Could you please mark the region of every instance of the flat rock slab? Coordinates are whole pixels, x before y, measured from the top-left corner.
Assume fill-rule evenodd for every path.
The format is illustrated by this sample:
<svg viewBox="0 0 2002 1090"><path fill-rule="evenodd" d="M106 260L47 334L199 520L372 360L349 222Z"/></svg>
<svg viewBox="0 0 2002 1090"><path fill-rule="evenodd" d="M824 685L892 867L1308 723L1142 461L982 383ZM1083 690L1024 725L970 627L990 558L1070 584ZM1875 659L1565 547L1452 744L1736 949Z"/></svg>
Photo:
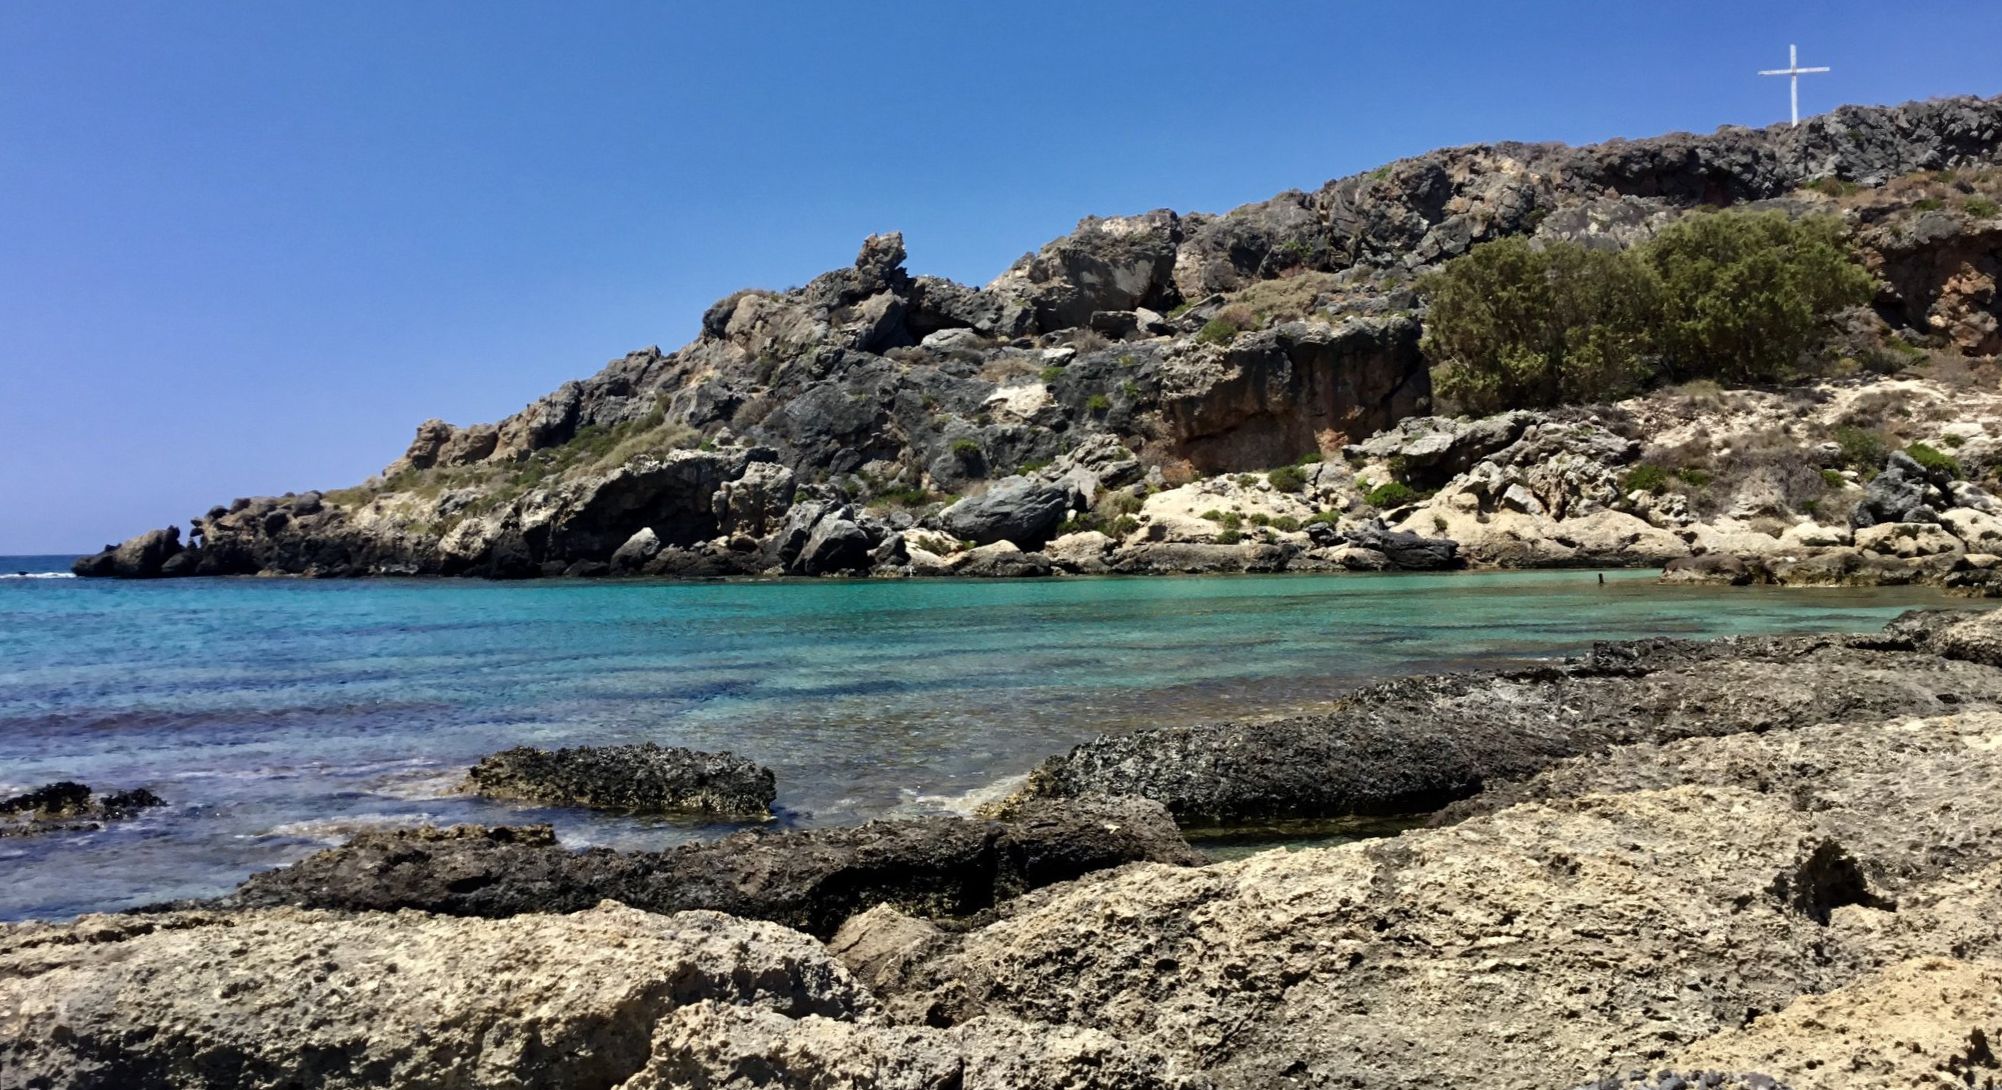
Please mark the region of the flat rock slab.
<svg viewBox="0 0 2002 1090"><path fill-rule="evenodd" d="M523 745L483 758L468 774L466 788L481 796L639 813L691 813L737 816L767 816L776 797L775 774L768 768L729 753L709 753L648 743L605 747L570 747L551 751Z"/></svg>
<svg viewBox="0 0 2002 1090"><path fill-rule="evenodd" d="M1792 726L1949 714L1971 704L2002 703L2002 671L1922 651L1909 635L1895 631L1868 637L1747 637L1698 642L1665 639L1600 645L1579 661L1530 669L1406 678L1364 688L1322 713L1279 720L1166 727L1097 739L1047 761L1030 776L1023 797L1060 798L1096 794L1140 796L1160 801L1185 825L1430 811L1478 792L1485 784L1528 776L1558 761L1621 744L1761 731Z"/></svg>
<svg viewBox="0 0 2002 1090"><path fill-rule="evenodd" d="M576 912L608 899L658 912L708 908L747 918L772 920L825 937L852 914L885 902L922 916L969 917L1021 892L1135 861L1201 864L1162 807L1144 800L1122 799L1040 804L1005 822L943 817L784 833L743 832L718 841L644 853L564 849L547 826L402 830L368 833L285 868L257 874L217 904L244 907L281 906L382 911L410 908L453 915L499 917L538 912Z"/></svg>

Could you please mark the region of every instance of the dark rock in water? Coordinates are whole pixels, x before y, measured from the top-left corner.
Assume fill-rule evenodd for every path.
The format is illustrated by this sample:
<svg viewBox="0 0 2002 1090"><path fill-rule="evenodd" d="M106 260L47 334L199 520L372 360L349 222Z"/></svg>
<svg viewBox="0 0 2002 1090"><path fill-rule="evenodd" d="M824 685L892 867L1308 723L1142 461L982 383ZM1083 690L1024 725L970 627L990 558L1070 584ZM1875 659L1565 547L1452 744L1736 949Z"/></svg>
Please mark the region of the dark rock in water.
<svg viewBox="0 0 2002 1090"><path fill-rule="evenodd" d="M686 812L743 816L766 816L777 794L772 770L728 753L710 753L645 743L610 747L570 747L552 751L519 746L487 757L471 768L466 785L479 795L632 812Z"/></svg>
<svg viewBox="0 0 2002 1090"><path fill-rule="evenodd" d="M1690 583L1738 586L1772 582L1773 575L1761 560L1747 560L1728 553L1706 553L1694 556L1674 558L1664 567L1662 581L1668 583Z"/></svg>
<svg viewBox="0 0 2002 1090"><path fill-rule="evenodd" d="M71 781L59 781L7 799L0 799L0 837L32 835L68 831L87 831L99 828L102 821L127 819L136 815L140 810L164 805L163 800L145 788L95 795L87 785Z"/></svg>
<svg viewBox="0 0 2002 1090"><path fill-rule="evenodd" d="M1342 540L1352 547L1371 550L1383 554L1398 569L1423 571L1451 569L1460 566L1458 542L1443 538L1429 538L1407 531L1395 531L1375 525L1347 530L1340 535Z"/></svg>
<svg viewBox="0 0 2002 1090"><path fill-rule="evenodd" d="M87 785L71 781L59 781L7 799L0 800L0 814L31 813L43 817L66 817L82 813L89 806L91 791Z"/></svg>
<svg viewBox="0 0 2002 1090"><path fill-rule="evenodd" d="M140 534L117 546L108 546L100 553L78 559L72 566L73 573L83 577L104 576L133 579L162 577L166 565L182 551L179 527L169 527Z"/></svg>
<svg viewBox="0 0 2002 1090"><path fill-rule="evenodd" d="M1277 721L1168 727L1097 739L1047 761L1032 774L1025 796L1056 798L1101 794L1135 795L1158 800L1185 824L1429 811L1477 792L1485 782L1528 776L1562 759L1625 744L1866 719L1949 714L1971 703L2002 700L2002 670L1917 652L1911 639L1893 633L1870 637L1746 637L1704 642L1657 640L1599 645L1580 661L1531 669L1405 678L1361 689L1325 713Z"/></svg>
<svg viewBox="0 0 2002 1090"><path fill-rule="evenodd" d="M960 500L939 514L941 528L957 537L983 546L1006 540L1025 549L1033 549L1047 542L1069 510L1071 497L1066 489L1048 482L1017 476L998 481L982 495Z"/></svg>
<svg viewBox="0 0 2002 1090"><path fill-rule="evenodd" d="M296 906L386 912L408 908L450 915L504 917L527 912L581 912L608 898L655 913L707 908L746 918L773 920L826 938L855 912L886 902L915 915L967 917L1023 892L1136 860L1195 866L1204 860L1187 845L1161 806L1138 799L1095 799L1064 803L1024 803L1006 822L945 817L783 833L742 832L722 840L647 853L562 849L548 826L401 830L363 834L344 846L315 854L292 866L255 875L218 904L231 907Z"/></svg>

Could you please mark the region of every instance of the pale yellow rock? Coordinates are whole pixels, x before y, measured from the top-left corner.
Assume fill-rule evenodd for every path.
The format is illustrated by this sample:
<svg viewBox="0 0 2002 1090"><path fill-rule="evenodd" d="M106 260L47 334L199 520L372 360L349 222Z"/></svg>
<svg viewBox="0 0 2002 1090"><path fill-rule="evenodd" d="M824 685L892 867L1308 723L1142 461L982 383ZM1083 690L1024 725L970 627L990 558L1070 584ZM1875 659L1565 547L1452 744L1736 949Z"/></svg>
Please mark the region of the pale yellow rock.
<svg viewBox="0 0 2002 1090"><path fill-rule="evenodd" d="M1958 554L1967 550L1961 541L1939 526L1926 523L1887 523L1856 530L1854 536L1855 546L1863 551L1908 559L1928 556Z"/></svg>

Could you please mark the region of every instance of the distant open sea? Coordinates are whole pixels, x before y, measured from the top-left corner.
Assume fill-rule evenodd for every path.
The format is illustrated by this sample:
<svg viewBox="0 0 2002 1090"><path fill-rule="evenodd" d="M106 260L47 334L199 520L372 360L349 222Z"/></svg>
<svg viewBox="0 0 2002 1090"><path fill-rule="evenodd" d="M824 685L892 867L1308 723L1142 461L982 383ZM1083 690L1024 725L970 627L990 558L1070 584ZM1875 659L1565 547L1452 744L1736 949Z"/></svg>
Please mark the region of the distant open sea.
<svg viewBox="0 0 2002 1090"><path fill-rule="evenodd" d="M653 847L720 833L724 827L477 801L453 791L471 761L509 745L603 744L641 741L734 751L775 768L786 821L808 825L958 809L1000 792L1044 757L1104 731L1302 709L1378 676L1582 653L1597 638L1874 629L1907 607L1969 603L1915 588L1796 590L1661 587L1650 572L1497 574L1075 578L1038 581L486 582L451 580L186 579L145 583L13 576L66 571L69 557L0 557L0 794L68 778L102 788L151 787L170 806L95 833L0 839L0 918L53 917L227 891L252 871L282 864L366 827L462 822L553 822L566 843Z"/></svg>

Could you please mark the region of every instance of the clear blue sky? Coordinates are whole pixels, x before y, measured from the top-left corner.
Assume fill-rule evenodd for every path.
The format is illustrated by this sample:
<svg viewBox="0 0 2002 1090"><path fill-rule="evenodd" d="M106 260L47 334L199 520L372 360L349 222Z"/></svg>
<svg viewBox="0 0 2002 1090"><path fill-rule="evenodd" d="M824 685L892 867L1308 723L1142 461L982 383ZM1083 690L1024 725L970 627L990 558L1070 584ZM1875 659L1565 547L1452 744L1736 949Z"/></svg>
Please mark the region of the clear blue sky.
<svg viewBox="0 0 2002 1090"><path fill-rule="evenodd" d="M637 346L683 344L709 301L741 286L785 287L847 262L868 232L903 229L914 269L981 283L1085 214L1226 208L1443 145L1501 139L1591 140L1784 119L1785 83L1751 74L1784 63L1787 42L1836 72L1804 81L1803 110L2002 90L2002 4L1845 2L1700 5L1572 3L821 3L169 2L11 0L0 17L0 553L83 550L244 495L353 484L400 454L420 419L491 420Z"/></svg>

